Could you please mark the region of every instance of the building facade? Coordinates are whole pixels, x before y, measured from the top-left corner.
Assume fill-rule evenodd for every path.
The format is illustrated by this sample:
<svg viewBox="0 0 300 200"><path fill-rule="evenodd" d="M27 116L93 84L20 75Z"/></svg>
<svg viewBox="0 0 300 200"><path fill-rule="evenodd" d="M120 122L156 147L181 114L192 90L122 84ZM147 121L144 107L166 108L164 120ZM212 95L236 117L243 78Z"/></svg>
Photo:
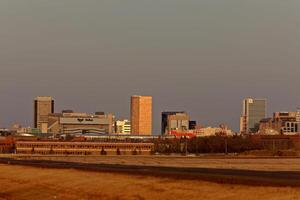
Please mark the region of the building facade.
<svg viewBox="0 0 300 200"><path fill-rule="evenodd" d="M266 117L266 99L258 99L248 98L243 100L243 108L242 115L240 119L240 132L243 133L254 133L258 131L259 129L259 127L260 121Z"/></svg>
<svg viewBox="0 0 300 200"><path fill-rule="evenodd" d="M192 130L196 129L197 125L197 121L189 121L189 129Z"/></svg>
<svg viewBox="0 0 300 200"><path fill-rule="evenodd" d="M58 155L151 155L154 150L154 143L127 143L121 142L115 143L101 142L69 142L47 141L15 141L15 152L18 154L36 154L53 155L57 154ZM0 140L0 152L2 145Z"/></svg>
<svg viewBox="0 0 300 200"><path fill-rule="evenodd" d="M152 97L150 96L132 96L131 99L131 133L137 135L152 135Z"/></svg>
<svg viewBox="0 0 300 200"><path fill-rule="evenodd" d="M198 137L202 137L217 136L233 136L234 134L234 132L226 126L222 125L218 126L220 127L200 127L202 126L196 127L193 131L193 133Z"/></svg>
<svg viewBox="0 0 300 200"><path fill-rule="evenodd" d="M94 114L80 113L66 112L62 112L64 113L59 113L49 114L49 118L48 131L49 133L58 134L84 134L88 133L103 134L109 134L113 133L114 116L111 114L104 114L103 112L99 112Z"/></svg>
<svg viewBox="0 0 300 200"><path fill-rule="evenodd" d="M41 97L37 97L34 101L34 128L38 129L43 133L47 133L48 125L48 115L54 113L54 99L51 97L45 96L43 97L39 96Z"/></svg>
<svg viewBox="0 0 300 200"><path fill-rule="evenodd" d="M189 122L190 117L189 116L186 112L180 111L178 112L162 112L161 130L161 134L164 135L169 134L173 131L174 133L174 131L178 132L183 133L187 132L189 129Z"/></svg>
<svg viewBox="0 0 300 200"><path fill-rule="evenodd" d="M115 129L114 133L115 132L117 134L131 134L131 123L130 121L125 119L126 120L116 120L115 123L114 127Z"/></svg>
<svg viewBox="0 0 300 200"><path fill-rule="evenodd" d="M259 131L261 134L265 134L269 135L273 133L276 134L292 135L300 133L300 112L299 110L296 112L276 112L273 114L273 118L267 118L260 121L260 127Z"/></svg>

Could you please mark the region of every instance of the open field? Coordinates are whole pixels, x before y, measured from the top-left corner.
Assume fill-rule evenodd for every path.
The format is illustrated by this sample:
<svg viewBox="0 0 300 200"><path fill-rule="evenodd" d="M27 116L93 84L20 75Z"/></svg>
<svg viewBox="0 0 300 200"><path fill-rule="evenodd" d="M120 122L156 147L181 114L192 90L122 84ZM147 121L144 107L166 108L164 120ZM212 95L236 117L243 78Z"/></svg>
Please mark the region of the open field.
<svg viewBox="0 0 300 200"><path fill-rule="evenodd" d="M135 199L139 200L146 199L204 199L208 200L212 199L233 200L248 199L265 200L300 199L300 189L288 187L264 187L220 184L196 180L176 180L168 178L145 176L111 173L83 171L72 169L55 169L41 168L0 164L0 199L81 199L105 199L126 200Z"/></svg>
<svg viewBox="0 0 300 200"><path fill-rule="evenodd" d="M176 179L209 181L217 183L239 184L257 186L285 186L300 187L300 181L299 158L256 158L226 157L222 156L216 157L192 157L160 156L64 156L20 155L8 155L0 157L0 163L5 164L29 166L62 169L75 169L91 171L117 173L146 176L161 177L166 177Z"/></svg>
<svg viewBox="0 0 300 200"><path fill-rule="evenodd" d="M265 157L230 157L222 156L200 157L169 156L56 156L34 155L14 155L16 154L8 155L2 154L0 157L20 159L39 160L65 161L70 162L90 163L107 164L132 165L143 166L155 166L178 167L208 168L225 169L240 169L249 170L272 171L300 171L300 158L295 158Z"/></svg>

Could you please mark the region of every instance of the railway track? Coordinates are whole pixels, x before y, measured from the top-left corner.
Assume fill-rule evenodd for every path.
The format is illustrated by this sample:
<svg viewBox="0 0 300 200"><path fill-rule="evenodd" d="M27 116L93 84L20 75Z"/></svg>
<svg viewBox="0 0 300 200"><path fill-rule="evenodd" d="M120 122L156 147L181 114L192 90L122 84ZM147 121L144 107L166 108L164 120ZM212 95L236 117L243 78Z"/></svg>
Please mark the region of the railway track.
<svg viewBox="0 0 300 200"><path fill-rule="evenodd" d="M58 161L42 160L35 160L15 158L0 158L0 163L4 164L19 165L46 168L73 169L93 171L115 173L123 173L135 175L157 176L175 179L183 179L202 180L220 183L235 184L239 184L261 186L281 186L300 187L300 172L292 171L274 171L270 172L266 171L227 169L201 168L186 168L176 167L154 166L143 166L131 165L88 163Z"/></svg>

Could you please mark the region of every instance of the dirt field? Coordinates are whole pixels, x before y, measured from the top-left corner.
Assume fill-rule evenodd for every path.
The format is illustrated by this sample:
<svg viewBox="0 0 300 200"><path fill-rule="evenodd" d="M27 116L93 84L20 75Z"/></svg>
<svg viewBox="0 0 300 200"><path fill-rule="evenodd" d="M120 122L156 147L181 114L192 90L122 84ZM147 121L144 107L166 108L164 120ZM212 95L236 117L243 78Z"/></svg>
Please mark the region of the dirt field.
<svg viewBox="0 0 300 200"><path fill-rule="evenodd" d="M208 200L212 199L233 200L247 199L268 200L300 199L300 188L278 187L260 187L219 184L202 181L184 180L177 180L165 178L129 175L123 174L82 171L71 169L53 169L6 165L0 165L0 199L94 199L105 199L126 200L135 199L139 200L146 199L203 199Z"/></svg>

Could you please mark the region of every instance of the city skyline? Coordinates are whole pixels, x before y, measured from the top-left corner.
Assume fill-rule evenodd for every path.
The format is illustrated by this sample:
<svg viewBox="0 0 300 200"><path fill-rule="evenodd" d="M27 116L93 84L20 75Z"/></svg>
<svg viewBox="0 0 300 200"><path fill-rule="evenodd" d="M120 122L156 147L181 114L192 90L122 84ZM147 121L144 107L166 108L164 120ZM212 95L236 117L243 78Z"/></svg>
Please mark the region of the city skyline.
<svg viewBox="0 0 300 200"><path fill-rule="evenodd" d="M300 195L300 96L298 89L300 82L300 0L161 0L157 1L141 0L18 0L0 0L0 167L1 199L142 199L147 200L158 199L207 200L228 199L232 200L247 199L298 199Z"/></svg>
<svg viewBox="0 0 300 200"><path fill-rule="evenodd" d="M54 108L54 103L55 99L51 96L38 96L33 99L34 104L34 108L32 111L32 113L38 112L36 110L37 103L35 103L39 100L46 101L50 100L50 104L52 102L51 112L57 113L66 112L73 112L74 109L73 109L69 107L63 108L59 110L56 108ZM276 112L293 112L300 109L297 106L296 108L289 110L272 110L268 109L268 104L266 104L264 108L266 112L264 113L266 113L262 119L266 119L270 117ZM247 97L240 102L242 106L241 105L239 124L241 127L241 117L245 111L244 108L245 105L245 101L252 100L260 100L267 101L267 99L263 98ZM115 116L115 120L120 120L125 119L129 120L131 119L130 115L125 117L120 117L120 116L118 112L114 113L111 112L106 110L94 110L92 111L88 111L91 113L96 112L111 113ZM222 124L226 124L236 132L239 132L239 130L236 130L231 127L227 124L223 122L226 120L224 120L218 124L204 124L199 121L195 120L196 123L201 126L209 126L207 127L213 126L217 127ZM130 110L132 106L132 98L139 97L150 97L151 99L151 111L155 105L152 106L152 96L147 96L133 95L130 97L130 101L128 106ZM35 125L37 122L33 121L37 119L36 115L34 115L34 117L31 123L34 123L32 124L19 124L25 127L29 127L36 128ZM161 118L163 113L186 113L186 111L169 111L163 110L159 113L161 121ZM151 120L150 125L151 123L153 127L159 127L159 128L161 132L162 126L161 122L160 120L159 124L157 124ZM14 122L5 127L0 127L3 128L7 128L11 127L11 126L19 123L19 121L15 120ZM160 135L161 133L160 131L156 132L155 130L151 132L154 135ZM86 111L80 110L76 110L77 113L83 112L87 112ZM61 102L56 105L61 108ZM152 118L157 118L157 116L152 116ZM257 119L257 124L259 121L259 119ZM154 113L152 113L148 116L150 116Z"/></svg>
<svg viewBox="0 0 300 200"><path fill-rule="evenodd" d="M140 1L117 2L85 1L52 1L42 2L31 0L24 2L14 2L5 0L0 2L1 35L0 40L1 47L0 54L0 90L1 94L0 115L0 126L8 126L16 121L22 124L32 124L32 97L41 95L52 96L61 102L57 109L70 109L87 112L101 110L118 113L120 118L130 118L129 97L133 94L150 95L154 97L153 123L154 132L160 133L160 112L171 110L185 110L192 118L205 125L216 126L223 122L227 124L235 130L239 130L239 121L242 99L250 96L269 99L268 111L279 110L286 111L293 110L300 105L300 96L295 86L300 85L299 74L300 29L297 25L300 17L298 9L300 2L283 3L279 0L253 1L244 2L235 0L221 1L190 1L166 0L158 2Z"/></svg>

